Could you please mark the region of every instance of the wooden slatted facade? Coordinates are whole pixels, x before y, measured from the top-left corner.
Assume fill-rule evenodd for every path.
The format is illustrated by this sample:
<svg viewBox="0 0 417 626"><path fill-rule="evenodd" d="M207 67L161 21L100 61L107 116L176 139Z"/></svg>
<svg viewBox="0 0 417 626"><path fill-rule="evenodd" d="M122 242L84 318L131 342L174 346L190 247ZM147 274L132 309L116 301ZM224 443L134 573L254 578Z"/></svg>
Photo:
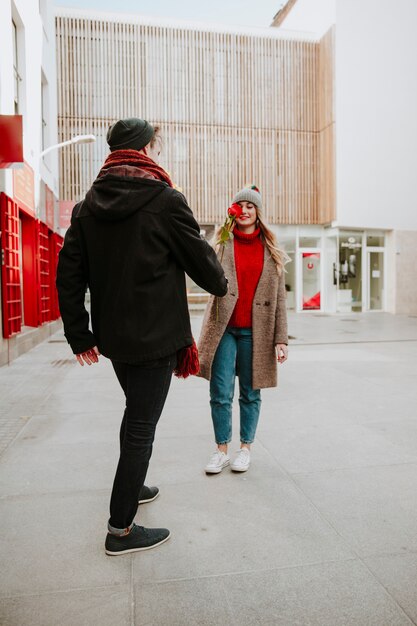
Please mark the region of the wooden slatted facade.
<svg viewBox="0 0 417 626"><path fill-rule="evenodd" d="M334 217L333 116L332 32L321 41L286 39L271 28L271 34L262 29L259 35L205 30L189 26L185 27L146 23L126 17L90 16L60 9L56 21L58 80L58 121L60 142L76 134L93 133L98 138L95 145L71 147L61 152L61 200L75 200L82 198L98 171L107 153L105 138L109 125L119 118L135 116L143 117L162 126L165 144L162 165L168 169L177 185L183 190L199 221L207 224L220 222L232 195L245 184L255 182L262 190L267 219L276 224L326 224Z"/></svg>

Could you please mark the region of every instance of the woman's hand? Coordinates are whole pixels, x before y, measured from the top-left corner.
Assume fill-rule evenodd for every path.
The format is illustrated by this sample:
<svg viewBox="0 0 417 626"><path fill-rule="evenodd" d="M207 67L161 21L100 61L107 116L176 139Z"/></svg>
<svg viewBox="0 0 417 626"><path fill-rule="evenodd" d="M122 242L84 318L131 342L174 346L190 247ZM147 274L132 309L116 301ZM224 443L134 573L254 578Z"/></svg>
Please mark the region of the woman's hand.
<svg viewBox="0 0 417 626"><path fill-rule="evenodd" d="M276 350L276 355L278 363L283 363L287 360L288 356L288 346L285 344L276 344L275 348Z"/></svg>

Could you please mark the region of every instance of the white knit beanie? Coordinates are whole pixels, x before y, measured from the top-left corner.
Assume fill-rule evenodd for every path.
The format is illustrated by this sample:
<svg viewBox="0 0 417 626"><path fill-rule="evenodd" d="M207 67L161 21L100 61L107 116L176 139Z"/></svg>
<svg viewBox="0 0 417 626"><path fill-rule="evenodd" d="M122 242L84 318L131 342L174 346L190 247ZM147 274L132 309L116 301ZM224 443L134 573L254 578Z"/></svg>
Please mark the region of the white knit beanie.
<svg viewBox="0 0 417 626"><path fill-rule="evenodd" d="M240 190L233 198L232 203L236 203L242 201L250 202L254 204L258 209L262 209L262 198L259 190L254 184L250 187L246 187Z"/></svg>

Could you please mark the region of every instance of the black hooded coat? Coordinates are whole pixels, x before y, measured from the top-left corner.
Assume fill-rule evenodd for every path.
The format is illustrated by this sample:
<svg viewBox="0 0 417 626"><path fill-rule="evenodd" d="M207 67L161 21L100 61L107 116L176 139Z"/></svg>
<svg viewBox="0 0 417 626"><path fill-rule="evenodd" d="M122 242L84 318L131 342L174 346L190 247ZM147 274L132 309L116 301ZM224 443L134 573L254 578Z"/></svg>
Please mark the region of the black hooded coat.
<svg viewBox="0 0 417 626"><path fill-rule="evenodd" d="M57 288L65 335L74 353L79 354L97 345L103 355L113 360L131 363L139 363L168 356L193 342L186 293L185 272L203 289L219 297L227 293L227 281L213 249L200 235L200 229L183 195L160 180L116 175L109 172L96 179L84 200L74 207L71 222L59 258L57 273ZM89 316L84 305L86 286L91 292L91 331L89 327Z"/></svg>

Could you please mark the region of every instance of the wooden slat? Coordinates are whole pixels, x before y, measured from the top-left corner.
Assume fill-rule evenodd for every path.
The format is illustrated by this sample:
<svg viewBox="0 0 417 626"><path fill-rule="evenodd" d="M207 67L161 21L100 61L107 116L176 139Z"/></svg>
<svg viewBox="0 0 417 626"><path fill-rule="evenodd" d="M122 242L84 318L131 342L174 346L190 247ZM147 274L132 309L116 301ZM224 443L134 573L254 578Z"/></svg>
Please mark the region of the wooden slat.
<svg viewBox="0 0 417 626"><path fill-rule="evenodd" d="M129 18L85 17L61 13L57 17L59 137L62 141L77 133L95 133L98 142L90 146L73 146L61 151L61 198L76 201L84 196L107 153L105 138L108 126L120 117L141 116L162 126L165 147L162 163L185 194L201 223L220 223L233 194L245 184L254 182L261 188L268 222L279 224L309 224L330 222L335 213L334 173L333 54L334 31L329 31L320 42L283 39L273 36L220 32L129 21Z"/></svg>

